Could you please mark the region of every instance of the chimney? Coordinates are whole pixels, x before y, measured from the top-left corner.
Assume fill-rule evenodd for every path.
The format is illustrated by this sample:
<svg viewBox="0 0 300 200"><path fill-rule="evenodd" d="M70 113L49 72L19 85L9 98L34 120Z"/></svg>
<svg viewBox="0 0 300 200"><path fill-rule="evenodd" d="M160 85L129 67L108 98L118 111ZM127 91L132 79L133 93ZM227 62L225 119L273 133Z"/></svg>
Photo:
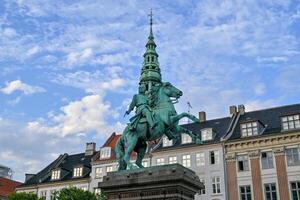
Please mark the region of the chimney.
<svg viewBox="0 0 300 200"><path fill-rule="evenodd" d="M234 105L233 105L229 107L230 115L231 117L237 113L237 107Z"/></svg>
<svg viewBox="0 0 300 200"><path fill-rule="evenodd" d="M238 106L238 112L241 114L239 115L244 115L245 113L245 106L242 104Z"/></svg>
<svg viewBox="0 0 300 200"><path fill-rule="evenodd" d="M200 111L202 112L199 112L199 121L201 122L205 122L206 120L206 113L204 111Z"/></svg>
<svg viewBox="0 0 300 200"><path fill-rule="evenodd" d="M28 180L35 176L35 174L25 174L25 182L26 184Z"/></svg>
<svg viewBox="0 0 300 200"><path fill-rule="evenodd" d="M96 143L90 142L91 143L86 143L86 149L85 154L86 156L93 155L95 153L96 147Z"/></svg>

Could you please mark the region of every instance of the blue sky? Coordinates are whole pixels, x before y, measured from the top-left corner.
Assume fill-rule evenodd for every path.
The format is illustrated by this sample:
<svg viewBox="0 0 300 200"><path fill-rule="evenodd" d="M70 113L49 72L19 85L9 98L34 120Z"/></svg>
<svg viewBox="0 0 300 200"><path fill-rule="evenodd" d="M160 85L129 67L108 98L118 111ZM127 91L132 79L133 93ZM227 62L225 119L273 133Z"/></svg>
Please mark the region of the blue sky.
<svg viewBox="0 0 300 200"><path fill-rule="evenodd" d="M184 95L176 106L179 113L187 110L186 102L190 101L193 107L192 112L196 114L203 110L207 112L208 118L223 117L228 115L228 106L233 105L244 104L247 111L263 108L288 104L299 103L300 92L299 75L300 48L299 44L300 28L300 1L280 0L230 0L226 1L216 0L188 1L183 0L165 1L98 1L92 0L78 1L67 1L0 0L0 153L0 164L7 165L15 171L14 178L18 180L24 180L24 173L35 173L62 153L75 153L84 151L86 142L95 141L99 147L113 131L120 132L129 118L122 118L130 99L137 89L137 85L149 29L147 15L152 7L154 12L154 31L163 79L171 82L183 91Z"/></svg>

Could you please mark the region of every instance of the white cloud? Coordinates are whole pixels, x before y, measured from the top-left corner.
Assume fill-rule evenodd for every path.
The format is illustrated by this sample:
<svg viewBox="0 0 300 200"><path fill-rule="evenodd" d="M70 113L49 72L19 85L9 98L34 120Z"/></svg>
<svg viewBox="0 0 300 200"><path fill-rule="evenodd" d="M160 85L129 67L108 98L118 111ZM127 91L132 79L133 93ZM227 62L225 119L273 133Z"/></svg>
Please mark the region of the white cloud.
<svg viewBox="0 0 300 200"><path fill-rule="evenodd" d="M10 38L14 37L18 34L16 32L13 28L5 28L2 33L3 35L4 36Z"/></svg>
<svg viewBox="0 0 300 200"><path fill-rule="evenodd" d="M20 91L22 92L26 95L28 95L36 93L44 92L47 91L43 88L38 86L32 86L28 84L24 83L20 80L14 80L16 81L7 82L5 87L1 88L0 91L5 94L11 94L16 91Z"/></svg>
<svg viewBox="0 0 300 200"><path fill-rule="evenodd" d="M278 105L278 102L275 100L250 100L252 101L248 101L244 104L245 106L246 112L248 111L252 111L262 109L274 107Z"/></svg>
<svg viewBox="0 0 300 200"><path fill-rule="evenodd" d="M254 90L255 94L259 96L262 95L266 92L266 88L265 84L261 83L256 83L258 84L254 85Z"/></svg>
<svg viewBox="0 0 300 200"><path fill-rule="evenodd" d="M99 95L89 95L84 97L80 100L71 102L67 105L61 108L61 113L56 115L51 115L49 119L53 125L48 125L45 121L47 120L40 120L29 122L27 127L30 132L42 134L54 134L63 137L70 135L81 135L86 132L88 133L93 132L97 133L100 138L104 138L110 134L115 131L120 131L125 127L120 123L118 122L114 124L108 124L107 119L113 116L116 111L112 108L108 102L104 102L103 97Z"/></svg>

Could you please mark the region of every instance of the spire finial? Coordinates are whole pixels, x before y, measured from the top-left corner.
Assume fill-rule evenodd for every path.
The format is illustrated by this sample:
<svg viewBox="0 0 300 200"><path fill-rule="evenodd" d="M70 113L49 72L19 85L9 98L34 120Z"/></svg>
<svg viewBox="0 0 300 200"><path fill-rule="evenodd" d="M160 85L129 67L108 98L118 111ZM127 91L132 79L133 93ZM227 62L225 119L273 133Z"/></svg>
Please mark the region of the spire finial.
<svg viewBox="0 0 300 200"><path fill-rule="evenodd" d="M153 23L153 16L152 9L151 7L150 14L147 15L150 17L150 32L149 39L153 39L154 38L153 35L152 27Z"/></svg>

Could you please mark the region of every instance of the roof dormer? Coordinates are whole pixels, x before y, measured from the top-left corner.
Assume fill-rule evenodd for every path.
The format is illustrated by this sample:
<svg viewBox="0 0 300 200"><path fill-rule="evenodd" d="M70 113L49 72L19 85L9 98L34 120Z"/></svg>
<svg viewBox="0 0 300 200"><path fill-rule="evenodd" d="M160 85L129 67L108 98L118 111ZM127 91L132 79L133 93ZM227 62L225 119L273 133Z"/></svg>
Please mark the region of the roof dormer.
<svg viewBox="0 0 300 200"><path fill-rule="evenodd" d="M215 135L212 129L213 128L205 128L201 130L201 137L202 141L206 141L213 140Z"/></svg>
<svg viewBox="0 0 300 200"><path fill-rule="evenodd" d="M107 159L111 157L111 147L102 147L100 150L100 159Z"/></svg>
<svg viewBox="0 0 300 200"><path fill-rule="evenodd" d="M54 169L53 171L52 169L51 176L51 180L59 180L61 177L61 169Z"/></svg>

